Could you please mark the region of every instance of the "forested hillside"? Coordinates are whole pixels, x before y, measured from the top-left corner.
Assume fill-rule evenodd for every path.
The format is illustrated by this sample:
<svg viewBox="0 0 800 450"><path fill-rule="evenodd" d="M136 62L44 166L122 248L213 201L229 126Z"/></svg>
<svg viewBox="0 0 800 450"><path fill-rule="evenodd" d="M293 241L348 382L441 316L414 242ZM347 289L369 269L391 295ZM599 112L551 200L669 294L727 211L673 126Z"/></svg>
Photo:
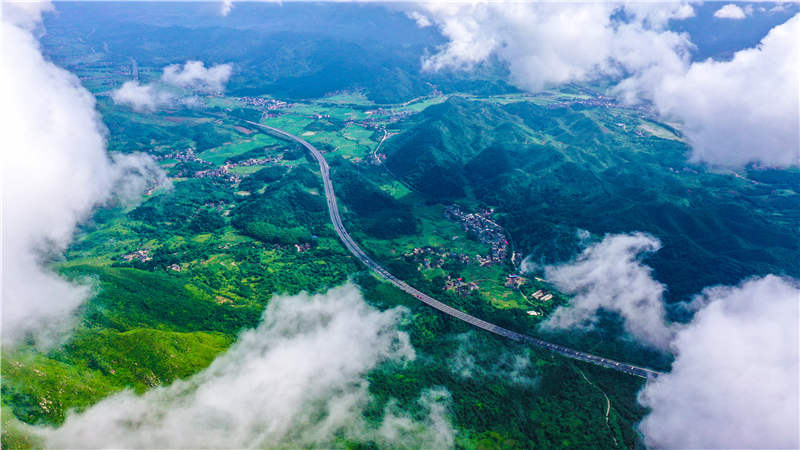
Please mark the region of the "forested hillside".
<svg viewBox="0 0 800 450"><path fill-rule="evenodd" d="M800 220L800 170L778 171L750 166L744 176L688 162L688 147L670 126L634 116L624 110L579 105L548 107L529 102L498 104L454 98L440 105L435 105L409 120L403 133L386 143L387 165L391 171L425 194L444 201L473 197L504 212L502 222L535 262L553 262L569 258L576 250L576 227L596 234L645 231L661 239L664 248L650 260L658 278L669 285L672 300L684 299L707 285L733 283L752 274L781 273L796 276L800 273L796 260L798 224Z"/></svg>

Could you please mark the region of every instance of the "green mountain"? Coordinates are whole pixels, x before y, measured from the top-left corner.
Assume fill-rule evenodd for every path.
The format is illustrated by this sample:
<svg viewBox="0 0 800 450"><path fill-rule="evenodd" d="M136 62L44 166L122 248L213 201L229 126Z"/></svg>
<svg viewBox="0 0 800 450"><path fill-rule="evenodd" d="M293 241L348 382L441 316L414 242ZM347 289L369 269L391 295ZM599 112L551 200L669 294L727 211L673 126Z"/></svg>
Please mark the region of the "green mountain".
<svg viewBox="0 0 800 450"><path fill-rule="evenodd" d="M455 97L442 104L432 106L405 123L406 131L385 143L388 169L416 189L442 202L471 198L504 211L503 224L524 251L531 254L534 262L549 263L569 258L577 249L576 227L596 234L645 231L661 239L664 248L649 260L658 278L669 286L671 300L683 299L706 286L720 283L731 284L757 274L780 273L796 276L800 273L795 256L798 250L797 234L800 215L800 172L750 168L744 173L715 170L688 162L690 148L670 126L650 121L626 109L578 104L542 106L530 102L490 103Z"/></svg>

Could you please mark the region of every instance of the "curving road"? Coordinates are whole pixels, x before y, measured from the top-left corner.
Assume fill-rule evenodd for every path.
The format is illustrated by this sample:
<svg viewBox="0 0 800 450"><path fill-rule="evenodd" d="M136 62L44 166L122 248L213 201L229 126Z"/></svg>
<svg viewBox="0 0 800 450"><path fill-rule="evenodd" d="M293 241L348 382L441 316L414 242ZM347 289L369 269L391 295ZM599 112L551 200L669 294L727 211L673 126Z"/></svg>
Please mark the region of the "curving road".
<svg viewBox="0 0 800 450"><path fill-rule="evenodd" d="M299 143L309 151L318 163L321 171L331 221L340 239L352 254L371 269L392 284L426 304L450 316L461 320L474 326L515 341L527 343L553 352L566 357L608 368L632 375L645 378L658 376L659 372L625 363L616 361L580 351L515 332L475 317L441 302L409 285L393 275L367 255L355 242L346 230L339 213L337 202L330 177L329 167L323 155L316 147L299 137L279 129L251 121L245 122L263 129L274 136Z"/></svg>

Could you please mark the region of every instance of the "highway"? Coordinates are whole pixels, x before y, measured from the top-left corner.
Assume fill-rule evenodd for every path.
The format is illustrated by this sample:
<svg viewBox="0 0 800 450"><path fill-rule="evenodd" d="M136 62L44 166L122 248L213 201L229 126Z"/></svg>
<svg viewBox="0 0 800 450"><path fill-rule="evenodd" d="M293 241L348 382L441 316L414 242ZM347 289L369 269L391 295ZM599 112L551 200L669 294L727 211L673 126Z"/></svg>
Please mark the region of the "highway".
<svg viewBox="0 0 800 450"><path fill-rule="evenodd" d="M279 129L255 122L245 121L250 124L258 127L277 137L299 143L310 152L319 165L323 181L331 221L339 237L349 251L363 263L387 281L426 304L450 316L468 323L474 326L517 342L525 343L548 350L565 357L593 364L643 378L657 377L659 372L625 363L616 361L580 351L515 332L475 317L439 301L409 285L393 275L367 255L355 242L347 231L341 219L336 198L330 176L329 166L323 155L316 147L299 137Z"/></svg>

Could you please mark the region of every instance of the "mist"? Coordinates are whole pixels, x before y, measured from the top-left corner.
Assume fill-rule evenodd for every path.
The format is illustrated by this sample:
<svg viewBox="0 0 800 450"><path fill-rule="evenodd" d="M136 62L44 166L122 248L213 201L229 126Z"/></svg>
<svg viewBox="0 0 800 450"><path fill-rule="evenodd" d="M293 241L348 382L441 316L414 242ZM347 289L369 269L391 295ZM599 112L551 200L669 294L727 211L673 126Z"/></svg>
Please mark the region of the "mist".
<svg viewBox="0 0 800 450"><path fill-rule="evenodd" d="M125 105L138 112L152 112L162 108L182 105L187 106L197 105L198 100L193 93L211 93L222 92L232 72L232 64L219 64L206 68L203 62L190 60L183 65L175 64L164 67L161 77L156 81L146 84L142 84L136 80L129 80L110 94L115 104Z"/></svg>
<svg viewBox="0 0 800 450"><path fill-rule="evenodd" d="M616 313L623 319L625 329L641 342L654 347L666 349L673 333L667 323L663 302L664 286L652 278L652 270L641 262L641 256L660 250L661 242L650 235L642 233L626 234L606 235L601 241L585 248L583 252L570 262L545 267L546 278L563 292L573 296L568 305L560 306L541 326L546 329L558 329L579 327L586 328L594 326L599 311L604 310Z"/></svg>
<svg viewBox="0 0 800 450"><path fill-rule="evenodd" d="M24 339L46 346L59 342L73 325L75 309L91 294L91 285L69 283L51 270L49 262L64 251L72 240L78 224L87 219L97 206L114 201L131 201L139 195L144 186L157 184L164 177L152 159L144 155L109 155L106 151L105 128L95 108L95 100L74 75L43 58L36 36L40 33L41 14L53 8L48 2L31 4L3 4L2 32L4 61L0 69L3 115L5 121L3 160L3 226L2 335L4 344L11 345Z"/></svg>
<svg viewBox="0 0 800 450"><path fill-rule="evenodd" d="M474 330L457 335L455 339L457 346L447 364L452 373L464 379L482 380L488 378L500 378L518 385L535 386L538 381L538 375L532 363L531 349L526 347L522 348L518 352L494 345L483 337L477 335Z"/></svg>
<svg viewBox="0 0 800 450"><path fill-rule="evenodd" d="M71 413L61 428L40 430L51 447L171 448L176 447L202 448L217 447L225 448L331 446L349 440L372 442L382 446L444 448L453 446L454 433L448 420L450 395L443 387L424 391L418 400L418 410L413 414L402 412L392 400L387 404L379 423L369 423L361 414L372 399L365 374L383 362L401 364L415 359L407 334L397 330L398 321L407 313L402 307L380 312L366 304L356 286L349 284L321 294L273 297L263 315L262 322L256 329L242 333L229 351L216 359L208 368L185 380L151 390L142 395L127 391L111 396L81 413Z"/></svg>

